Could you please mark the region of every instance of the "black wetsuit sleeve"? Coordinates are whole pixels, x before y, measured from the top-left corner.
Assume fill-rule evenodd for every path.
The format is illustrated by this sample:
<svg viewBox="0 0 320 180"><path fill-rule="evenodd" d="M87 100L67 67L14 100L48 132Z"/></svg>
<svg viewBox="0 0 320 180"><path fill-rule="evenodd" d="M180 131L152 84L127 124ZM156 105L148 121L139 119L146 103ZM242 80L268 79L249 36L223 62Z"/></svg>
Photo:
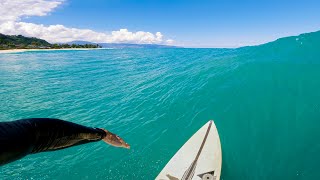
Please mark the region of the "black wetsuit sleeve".
<svg viewBox="0 0 320 180"><path fill-rule="evenodd" d="M0 122L0 165L16 160L25 156L32 153L57 150L65 148L76 145L84 144L85 143L98 141L104 138L106 134L103 130L96 128L92 128L69 122L57 119L41 118L34 118L30 119L26 119L9 122Z"/></svg>

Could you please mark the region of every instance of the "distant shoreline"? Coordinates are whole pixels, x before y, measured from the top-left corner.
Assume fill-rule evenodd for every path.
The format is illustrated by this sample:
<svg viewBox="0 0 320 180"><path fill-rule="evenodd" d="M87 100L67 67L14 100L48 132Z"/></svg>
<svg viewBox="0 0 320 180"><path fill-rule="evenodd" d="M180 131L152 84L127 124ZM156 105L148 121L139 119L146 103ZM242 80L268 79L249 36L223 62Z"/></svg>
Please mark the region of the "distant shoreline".
<svg viewBox="0 0 320 180"><path fill-rule="evenodd" d="M57 51L61 50L65 51L72 50L70 51L75 50L91 50L108 49L112 49L110 48L62 48L60 49L14 49L4 50L0 50L0 54L7 53L17 53L22 52L37 51Z"/></svg>

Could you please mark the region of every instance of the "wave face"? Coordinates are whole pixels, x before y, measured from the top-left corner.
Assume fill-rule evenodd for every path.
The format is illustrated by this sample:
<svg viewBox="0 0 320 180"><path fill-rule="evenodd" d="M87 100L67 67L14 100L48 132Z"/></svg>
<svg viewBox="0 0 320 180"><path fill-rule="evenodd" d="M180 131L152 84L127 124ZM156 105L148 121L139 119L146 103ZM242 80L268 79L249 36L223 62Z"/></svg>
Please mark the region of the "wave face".
<svg viewBox="0 0 320 180"><path fill-rule="evenodd" d="M319 179L318 166L320 159L320 50L320 31L294 37L284 38L264 45L234 49L119 49L80 51L31 52L0 55L0 121L8 121L22 118L37 117L59 118L94 127L104 127L124 137L131 145L132 149L128 150L110 147L101 142L74 147L60 151L31 155L13 163L0 167L0 179L153 179L173 155L194 132L210 119L214 119L220 134L223 156L222 179L260 179Z"/></svg>

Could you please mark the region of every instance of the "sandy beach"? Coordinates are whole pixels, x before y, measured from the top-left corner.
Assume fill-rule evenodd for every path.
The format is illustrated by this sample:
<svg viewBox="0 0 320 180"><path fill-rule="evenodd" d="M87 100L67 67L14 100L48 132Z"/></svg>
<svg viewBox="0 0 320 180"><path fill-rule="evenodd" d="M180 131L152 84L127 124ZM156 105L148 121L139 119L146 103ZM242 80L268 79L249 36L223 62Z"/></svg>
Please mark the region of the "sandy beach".
<svg viewBox="0 0 320 180"><path fill-rule="evenodd" d="M105 48L66 48L64 49L16 49L4 50L0 50L0 54L3 53L17 53L21 52L34 51L59 51L63 50L67 51L74 50L88 50L103 49L107 49Z"/></svg>

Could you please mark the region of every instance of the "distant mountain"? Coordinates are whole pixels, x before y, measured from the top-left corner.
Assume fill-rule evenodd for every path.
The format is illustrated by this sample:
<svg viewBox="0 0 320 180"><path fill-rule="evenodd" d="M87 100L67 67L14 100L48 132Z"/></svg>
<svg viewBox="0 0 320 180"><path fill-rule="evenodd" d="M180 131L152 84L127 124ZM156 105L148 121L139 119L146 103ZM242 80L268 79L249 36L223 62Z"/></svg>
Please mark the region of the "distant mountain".
<svg viewBox="0 0 320 180"><path fill-rule="evenodd" d="M118 49L127 48L177 48L177 46L160 45L158 44L139 44L121 43L94 43L86 41L73 41L68 43L66 43L70 45L75 44L82 44L80 45L89 44L98 44L104 48L114 48Z"/></svg>
<svg viewBox="0 0 320 180"><path fill-rule="evenodd" d="M72 41L67 43L65 43L70 45L75 44L81 45L90 44L96 44L98 43L94 43L86 41ZM62 42L61 44L63 44ZM100 44L99 43L99 45L100 45Z"/></svg>
<svg viewBox="0 0 320 180"><path fill-rule="evenodd" d="M101 43L98 45L100 45L105 48L177 48L177 46L160 45L158 44L137 44L121 43Z"/></svg>

